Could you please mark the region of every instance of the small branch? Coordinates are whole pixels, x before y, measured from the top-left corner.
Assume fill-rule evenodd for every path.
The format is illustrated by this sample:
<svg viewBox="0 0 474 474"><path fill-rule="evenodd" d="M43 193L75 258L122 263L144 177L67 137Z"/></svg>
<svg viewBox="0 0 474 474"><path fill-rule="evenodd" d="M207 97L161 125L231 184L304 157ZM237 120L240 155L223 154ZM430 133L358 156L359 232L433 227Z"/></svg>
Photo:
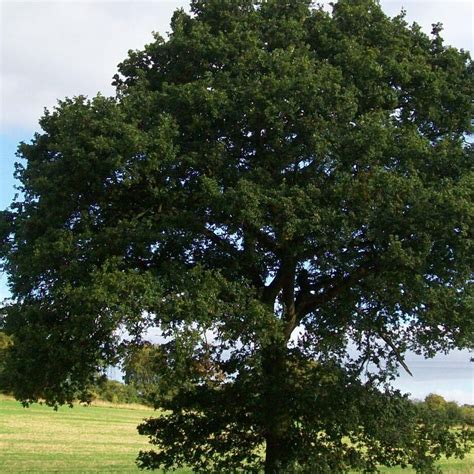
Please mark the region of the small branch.
<svg viewBox="0 0 474 474"><path fill-rule="evenodd" d="M239 253L238 249L225 239L221 237L216 234L211 230L204 227L205 228L201 229L201 233L212 242L217 245L223 248L224 248L231 253L235 254Z"/></svg>
<svg viewBox="0 0 474 474"><path fill-rule="evenodd" d="M378 336L391 348L398 362L404 369L409 375L413 377L413 375L404 361L403 358L399 352L399 351L392 341L390 339L388 335L384 334L380 331L377 331Z"/></svg>
<svg viewBox="0 0 474 474"><path fill-rule="evenodd" d="M399 351L393 342L387 334L383 332L383 330L379 328L376 332L379 337L391 348L397 360L397 361L410 376L414 376L404 361ZM356 308L356 312L364 318L365 315L362 310Z"/></svg>
<svg viewBox="0 0 474 474"><path fill-rule="evenodd" d="M372 353L371 349L370 338L371 335L370 330L366 337L366 347L365 356L364 356L360 365L357 371L357 375L360 375L366 365L370 361L371 353ZM367 374L367 370L366 368L366 372Z"/></svg>

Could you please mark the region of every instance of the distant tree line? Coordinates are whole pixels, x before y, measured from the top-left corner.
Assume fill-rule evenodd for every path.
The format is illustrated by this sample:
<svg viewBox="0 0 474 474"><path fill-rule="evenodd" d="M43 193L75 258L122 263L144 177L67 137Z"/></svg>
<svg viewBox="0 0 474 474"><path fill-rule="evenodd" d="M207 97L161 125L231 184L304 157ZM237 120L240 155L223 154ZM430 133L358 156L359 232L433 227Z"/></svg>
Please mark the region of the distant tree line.
<svg viewBox="0 0 474 474"><path fill-rule="evenodd" d="M160 393L164 393L164 387L160 387L159 382L150 384L146 384L143 379L140 379L140 375L127 373L125 377L125 383L105 378L100 378L97 384L92 391L93 398L120 404L138 403L150 406L156 406L156 400ZM448 401L442 396L437 394L431 393L422 400L417 400L411 401L418 411L421 419L430 419L444 425L458 426L463 425L474 426L474 405L467 404L461 405L454 401Z"/></svg>
<svg viewBox="0 0 474 474"><path fill-rule="evenodd" d="M186 370L200 375L207 374L208 384L219 378L219 374L212 366L204 351L198 359L190 359L187 367L179 367L172 359L173 347L169 345L159 345L147 343L130 352L127 358L123 362L124 378L123 382L110 379L103 375L98 376L94 385L90 387L90 396L91 400L97 399L119 404L127 404L138 403L157 408L163 398L170 398L176 391L178 387L174 386L173 372ZM447 401L443 396L431 393L422 400L411 401L419 413L420 419L430 419L444 425L463 425L474 426L474 405L468 404L461 405L454 401ZM0 393L8 393L8 388L5 384L3 374L3 360L8 349L14 344L11 337L0 331Z"/></svg>
<svg viewBox="0 0 474 474"><path fill-rule="evenodd" d="M141 382L137 382L133 380L124 383L117 381L108 379L104 377L100 379L92 391L92 398L108 401L112 403L125 404L138 403L154 407L154 399L163 388L158 385L160 384L146 386ZM429 394L423 401L417 400L412 402L419 411L421 418L425 419L428 417L434 419L443 424L448 424L453 426L462 425L474 426L474 405L467 404L461 405L454 401L448 401L440 395L436 394Z"/></svg>
<svg viewBox="0 0 474 474"><path fill-rule="evenodd" d="M127 384L104 377L99 377L96 384L91 389L91 401L98 399L116 404L148 404L142 395L141 396L136 388L133 384Z"/></svg>
<svg viewBox="0 0 474 474"><path fill-rule="evenodd" d="M422 412L429 416L434 417L440 420L453 425L467 425L474 426L474 405L465 404L461 406L456 401L447 401L440 395L432 393L425 397L424 401L413 401L420 410Z"/></svg>
<svg viewBox="0 0 474 474"><path fill-rule="evenodd" d="M205 352L197 359L190 359L188 368L178 367L170 357L173 348L168 345L146 344L131 352L129 356L123 363L124 374L124 383L106 379L102 379L96 389L96 396L105 400L118 403L141 403L157 408L163 398L169 398L178 388L173 385L173 372L177 370L184 370L193 371L200 374L207 373L208 384L219 377L219 373L213 368L206 356ZM474 426L474 405L465 404L461 405L454 401L447 401L443 396L431 393L422 400L411 401L419 413L420 419L431 419L441 424Z"/></svg>

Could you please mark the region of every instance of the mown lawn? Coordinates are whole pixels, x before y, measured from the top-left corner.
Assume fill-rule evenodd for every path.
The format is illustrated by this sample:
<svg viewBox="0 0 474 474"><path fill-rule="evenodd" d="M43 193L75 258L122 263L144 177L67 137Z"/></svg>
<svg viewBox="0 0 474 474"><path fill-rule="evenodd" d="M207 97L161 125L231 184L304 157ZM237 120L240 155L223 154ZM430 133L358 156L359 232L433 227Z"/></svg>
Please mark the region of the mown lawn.
<svg viewBox="0 0 474 474"><path fill-rule="evenodd" d="M140 449L148 449L147 438L138 435L137 426L142 419L152 416L154 411L138 406L75 406L74 408L62 407L56 412L49 407L38 405L25 409L17 401L4 397L0 401L0 472L26 472L30 473L45 472L77 473L92 472L140 472L135 465L135 459Z"/></svg>
<svg viewBox="0 0 474 474"><path fill-rule="evenodd" d="M462 460L456 459L445 459L441 460L438 464L444 474L474 474L474 453L472 452ZM381 469L381 473L400 474L412 474L416 472L411 469L391 468L389 469Z"/></svg>
<svg viewBox="0 0 474 474"><path fill-rule="evenodd" d="M0 473L34 473L47 472L70 473L92 473L139 472L134 461L140 449L149 449L147 439L138 435L136 428L142 419L154 416L152 410L139 406L76 406L72 408L62 407L56 412L47 406L34 405L27 409L23 408L19 403L7 397L0 397ZM474 453L463 460L445 460L439 464L445 473L455 473L474 474ZM382 472L409 474L412 470L390 469ZM190 473L191 471L180 470L179 474Z"/></svg>

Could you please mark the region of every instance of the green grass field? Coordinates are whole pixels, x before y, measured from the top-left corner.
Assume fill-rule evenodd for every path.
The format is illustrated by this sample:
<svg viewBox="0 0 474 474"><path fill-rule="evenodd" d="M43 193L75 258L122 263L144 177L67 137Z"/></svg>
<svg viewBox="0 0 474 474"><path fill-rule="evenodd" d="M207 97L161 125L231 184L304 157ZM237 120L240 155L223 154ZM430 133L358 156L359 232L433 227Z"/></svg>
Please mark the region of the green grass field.
<svg viewBox="0 0 474 474"><path fill-rule="evenodd" d="M141 420L152 415L153 411L140 407L121 408L102 406L75 406L74 408L62 407L56 412L47 406L35 405L25 409L17 402L3 397L0 401L0 472L139 472L133 463L139 450L147 447L147 439L138 435L136 428Z"/></svg>
<svg viewBox="0 0 474 474"><path fill-rule="evenodd" d="M72 408L62 407L56 412L49 407L38 405L25 409L18 402L6 397L0 397L0 473L35 473L46 472L71 473L91 473L140 472L133 463L140 449L148 449L147 439L138 435L136 428L142 419L153 416L152 410L139 406L76 406ZM445 473L474 473L474 453L463 460L446 460L439 464ZM391 469L382 472L399 473L408 473L414 471L397 469ZM180 470L180 474L191 471Z"/></svg>

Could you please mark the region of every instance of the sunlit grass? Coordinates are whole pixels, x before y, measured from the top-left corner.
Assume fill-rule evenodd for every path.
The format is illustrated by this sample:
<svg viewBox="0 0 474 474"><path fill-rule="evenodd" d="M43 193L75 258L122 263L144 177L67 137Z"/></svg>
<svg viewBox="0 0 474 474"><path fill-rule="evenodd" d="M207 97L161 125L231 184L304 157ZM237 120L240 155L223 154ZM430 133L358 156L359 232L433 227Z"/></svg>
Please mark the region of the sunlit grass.
<svg viewBox="0 0 474 474"><path fill-rule="evenodd" d="M143 419L153 415L153 411L144 407L76 406L74 408L62 407L56 412L47 406L35 405L24 409L19 403L4 397L0 402L0 472L42 472L47 471L70 472L138 472L134 462L140 449L148 449L147 439L137 434L137 426Z"/></svg>
<svg viewBox="0 0 474 474"><path fill-rule="evenodd" d="M463 459L452 459L454 458L440 460L437 464L441 469L443 474L474 474L474 453L472 452ZM415 470L411 469L391 468L383 468L379 470L383 473L398 474L414 474Z"/></svg>
<svg viewBox="0 0 474 474"><path fill-rule="evenodd" d="M0 472L21 473L58 472L62 473L121 472L140 472L134 463L139 450L151 448L146 438L138 435L137 426L143 419L156 415L155 411L140 405L114 405L103 402L90 406L62 407L57 411L43 405L34 405L29 408L24 408L17 402L10 398L0 396ZM451 459L441 461L439 464L445 474L474 474L474 452L463 460ZM381 469L387 473L414 473L412 469ZM179 470L180 474L193 472L189 470Z"/></svg>

